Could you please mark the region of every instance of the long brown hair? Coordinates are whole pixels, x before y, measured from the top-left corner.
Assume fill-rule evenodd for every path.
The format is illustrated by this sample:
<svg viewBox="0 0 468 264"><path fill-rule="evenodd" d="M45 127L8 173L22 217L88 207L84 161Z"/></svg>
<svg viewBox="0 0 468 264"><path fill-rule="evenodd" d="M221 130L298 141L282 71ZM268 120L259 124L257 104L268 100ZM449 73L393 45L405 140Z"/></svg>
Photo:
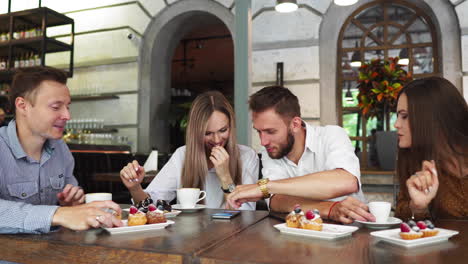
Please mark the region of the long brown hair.
<svg viewBox="0 0 468 264"><path fill-rule="evenodd" d="M186 135L186 148L185 159L182 174L182 187L202 188L205 183L205 178L208 172L208 164L204 141L204 137L207 127L208 121L214 111L218 111L226 115L229 120L229 137L225 148L229 155L229 160L230 172L232 179L235 184L241 184L242 178L242 166L240 158L239 149L237 145L235 117L233 108L223 94L217 91L209 91L197 96L190 109Z"/></svg>
<svg viewBox="0 0 468 264"><path fill-rule="evenodd" d="M436 77L430 77L412 81L403 88L399 95L406 94L408 101L408 116L412 142L409 148L398 148L397 170L397 174L400 181L400 186L406 194L407 191L405 182L411 175L420 170L423 160L434 160L438 171L438 175L454 174L463 177L462 170L466 163L468 152L468 107L466 102L454 85L444 78ZM457 167L457 172L452 169Z"/></svg>

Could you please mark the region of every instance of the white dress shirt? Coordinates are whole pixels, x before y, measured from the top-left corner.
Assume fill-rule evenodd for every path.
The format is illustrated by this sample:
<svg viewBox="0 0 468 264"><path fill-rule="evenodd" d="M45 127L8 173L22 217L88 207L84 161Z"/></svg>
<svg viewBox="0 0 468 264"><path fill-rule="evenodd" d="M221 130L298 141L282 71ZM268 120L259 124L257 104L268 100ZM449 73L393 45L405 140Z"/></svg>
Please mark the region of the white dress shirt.
<svg viewBox="0 0 468 264"><path fill-rule="evenodd" d="M145 190L154 200L159 199L171 201L176 197L176 190L182 187L181 175L185 157L186 147L182 146L176 150L169 160ZM238 145L239 149L242 167L242 184L251 184L256 183L258 179L259 165L257 153L252 149L243 145ZM216 168L211 168L208 172L206 179L206 184L204 189L206 192L206 199L205 203L208 208L224 208L225 204L224 193L221 189L221 185L219 179L216 174ZM242 205L240 209L243 210L255 210L256 202L249 202Z"/></svg>
<svg viewBox="0 0 468 264"><path fill-rule="evenodd" d="M347 134L344 129L338 126L313 126L306 123L305 125L306 131L305 148L303 153L297 164L289 160L286 156L280 159L273 159L269 157L265 148L261 149L263 166L262 171L263 177L272 180L277 180L290 178L328 170L343 169L355 176L358 180L359 186L359 191L351 195L365 203L366 201L361 189L359 160L354 152L354 148ZM339 201L344 200L347 196L342 196L328 200L331 201ZM320 188L320 186L310 186L310 188Z"/></svg>

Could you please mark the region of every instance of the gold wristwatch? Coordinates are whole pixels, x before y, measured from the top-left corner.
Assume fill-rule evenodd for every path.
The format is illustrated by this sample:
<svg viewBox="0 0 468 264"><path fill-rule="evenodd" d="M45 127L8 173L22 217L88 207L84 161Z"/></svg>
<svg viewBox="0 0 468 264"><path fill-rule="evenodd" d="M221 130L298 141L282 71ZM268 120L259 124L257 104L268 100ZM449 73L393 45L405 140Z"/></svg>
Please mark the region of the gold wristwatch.
<svg viewBox="0 0 468 264"><path fill-rule="evenodd" d="M271 195L268 190L267 186L266 186L269 181L269 179L268 178L264 178L257 181L257 185L258 185L263 195L263 199L270 198Z"/></svg>

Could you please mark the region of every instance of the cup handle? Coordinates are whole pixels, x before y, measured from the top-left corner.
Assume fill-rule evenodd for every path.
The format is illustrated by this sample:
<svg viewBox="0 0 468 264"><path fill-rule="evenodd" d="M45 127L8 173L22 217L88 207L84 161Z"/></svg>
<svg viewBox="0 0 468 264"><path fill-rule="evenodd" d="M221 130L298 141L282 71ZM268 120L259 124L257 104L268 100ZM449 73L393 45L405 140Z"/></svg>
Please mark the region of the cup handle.
<svg viewBox="0 0 468 264"><path fill-rule="evenodd" d="M202 197L197 200L197 203L202 200L206 197L206 192L204 191L200 191L200 194L203 194Z"/></svg>

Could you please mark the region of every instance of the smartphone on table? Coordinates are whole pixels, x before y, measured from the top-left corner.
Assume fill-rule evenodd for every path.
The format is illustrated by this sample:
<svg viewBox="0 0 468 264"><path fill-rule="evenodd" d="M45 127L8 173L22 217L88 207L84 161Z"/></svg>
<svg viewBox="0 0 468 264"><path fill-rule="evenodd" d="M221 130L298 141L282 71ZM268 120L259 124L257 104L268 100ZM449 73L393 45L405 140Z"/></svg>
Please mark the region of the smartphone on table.
<svg viewBox="0 0 468 264"><path fill-rule="evenodd" d="M224 210L226 211L215 213L214 213L211 215L213 219L230 219L240 214L240 211L234 210Z"/></svg>

